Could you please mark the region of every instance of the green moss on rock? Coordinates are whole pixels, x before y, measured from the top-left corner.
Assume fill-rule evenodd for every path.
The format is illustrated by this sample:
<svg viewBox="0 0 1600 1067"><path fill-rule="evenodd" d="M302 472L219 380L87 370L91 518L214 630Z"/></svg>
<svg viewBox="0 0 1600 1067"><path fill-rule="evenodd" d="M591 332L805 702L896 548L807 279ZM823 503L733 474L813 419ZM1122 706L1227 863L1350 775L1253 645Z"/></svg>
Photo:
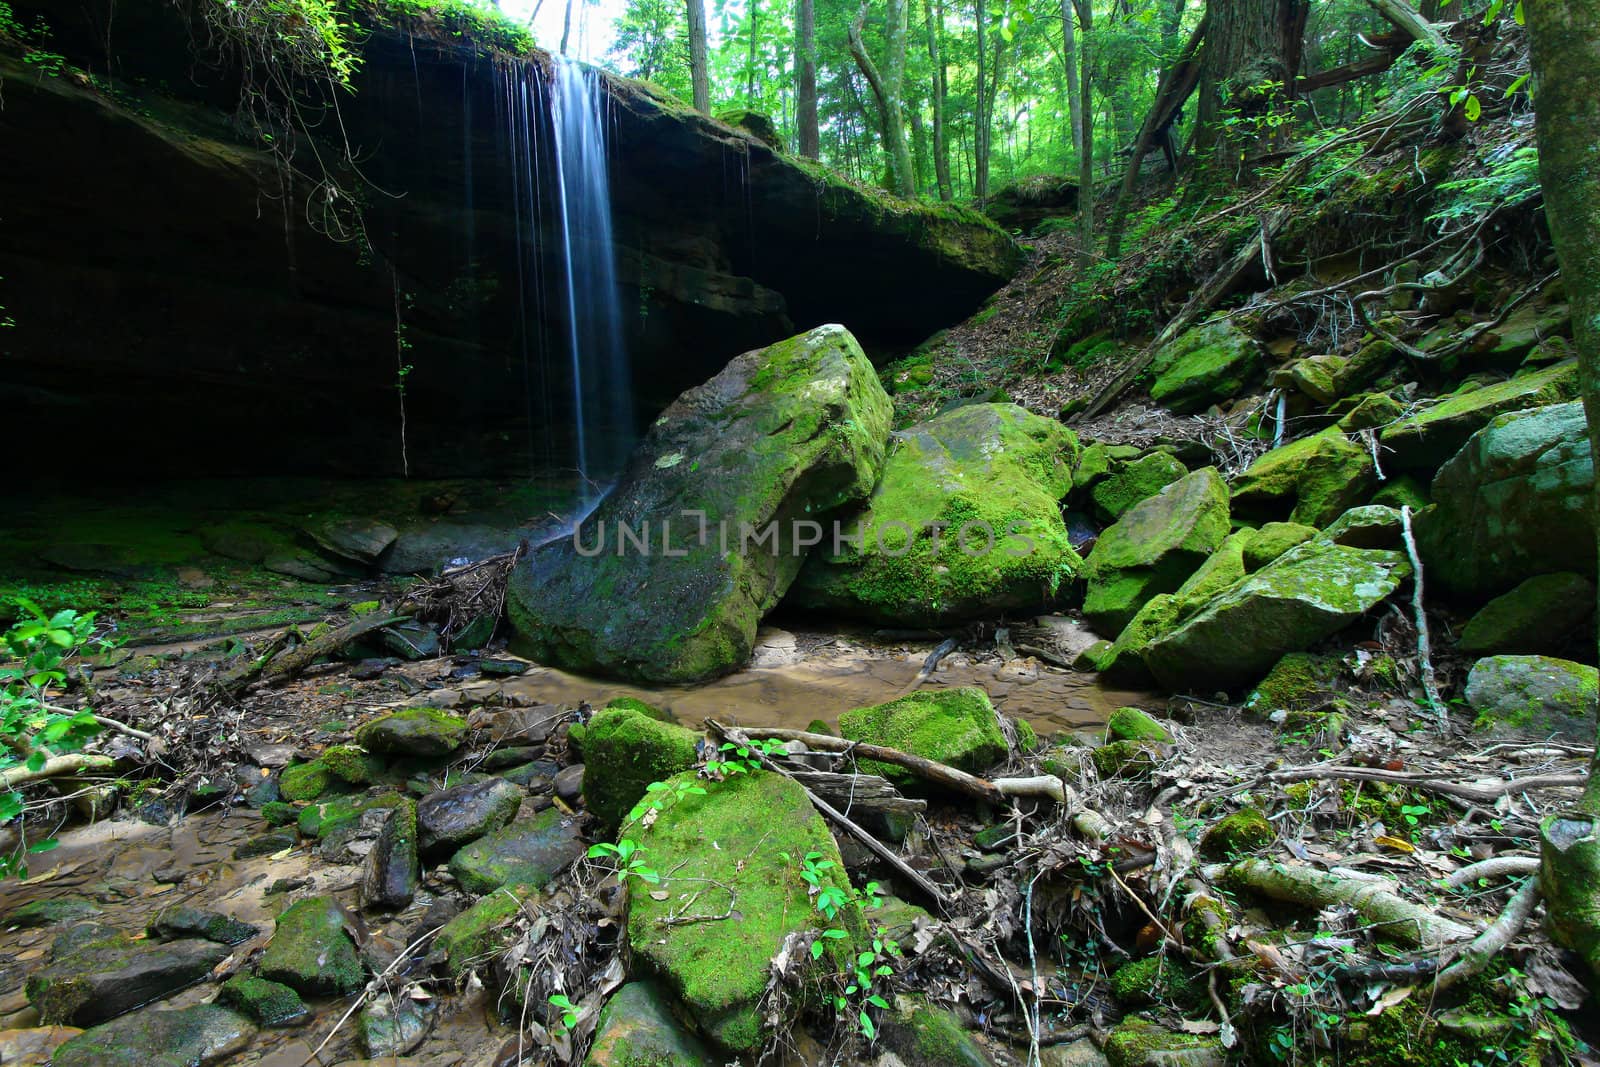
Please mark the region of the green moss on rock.
<svg viewBox="0 0 1600 1067"><path fill-rule="evenodd" d="M1184 1008L1192 1007L1197 1003L1200 993L1175 959L1155 956L1126 963L1113 972L1110 979L1110 989L1119 1002L1126 1007L1137 1008L1162 1003Z"/></svg>
<svg viewBox="0 0 1600 1067"><path fill-rule="evenodd" d="M1284 522L1268 522L1257 531L1250 545L1243 553L1243 563L1247 571L1258 570L1274 561L1289 550L1317 535L1317 529L1300 523Z"/></svg>
<svg viewBox="0 0 1600 1067"><path fill-rule="evenodd" d="M1423 411L1385 429L1379 438L1384 447L1393 453L1392 465L1403 470L1432 471L1451 458L1475 433L1501 414L1573 400L1579 393L1578 363L1573 360L1517 376L1509 380L1445 397Z"/></svg>
<svg viewBox="0 0 1600 1067"><path fill-rule="evenodd" d="M1260 347L1253 338L1224 317L1188 330L1156 353L1152 365L1155 381L1150 390L1152 398L1178 414L1187 414L1203 410L1209 405L1236 395L1259 370L1261 363Z"/></svg>
<svg viewBox="0 0 1600 1067"><path fill-rule="evenodd" d="M647 786L694 767L698 760L695 743L702 737L694 731L650 718L633 709L615 707L615 703L594 716L586 729L584 792L586 807L598 819L606 834L614 831L633 807L645 796Z"/></svg>
<svg viewBox="0 0 1600 1067"><path fill-rule="evenodd" d="M840 735L845 738L885 746L972 772L980 772L1006 758L1008 748L995 711L986 693L975 686L954 689L918 691L890 702L848 711L839 716ZM907 780L910 774L904 768L863 760L862 769L899 781Z"/></svg>
<svg viewBox="0 0 1600 1067"><path fill-rule="evenodd" d="M1206 857L1219 860L1259 850L1271 844L1276 838L1276 832L1270 821L1258 808L1246 807L1225 816L1207 829L1200 842L1200 850Z"/></svg>
<svg viewBox="0 0 1600 1067"><path fill-rule="evenodd" d="M221 988L216 1002L234 1007L260 1025L267 1027L293 1027L308 1019L310 1013L299 995L289 986L269 980L240 975L229 979Z"/></svg>
<svg viewBox="0 0 1600 1067"><path fill-rule="evenodd" d="M287 985L307 996L339 996L358 992L365 984L365 972L354 945L346 932L344 912L332 897L318 897L301 901L291 906L279 916L276 931L262 957L258 971L260 977Z"/></svg>
<svg viewBox="0 0 1600 1067"><path fill-rule="evenodd" d="M1514 729L1541 736L1553 734L1576 741L1592 740L1600 697L1600 673L1594 667L1551 657L1528 655L1500 655L1477 660L1468 677L1465 694L1469 706L1478 714L1478 729Z"/></svg>
<svg viewBox="0 0 1600 1067"><path fill-rule="evenodd" d="M364 724L355 733L356 743L369 752L400 756L441 757L451 755L465 742L468 731L466 719L438 709L422 707L402 710Z"/></svg>
<svg viewBox="0 0 1600 1067"><path fill-rule="evenodd" d="M572 821L554 807L529 819L516 822L461 848L449 861L449 871L466 890L476 893L487 893L507 884L525 884L540 889L584 853L585 848Z"/></svg>
<svg viewBox="0 0 1600 1067"><path fill-rule="evenodd" d="M383 762L358 745L345 744L328 747L319 757L320 763L334 776L352 785L368 785L378 780L384 769Z"/></svg>
<svg viewBox="0 0 1600 1067"><path fill-rule="evenodd" d="M1246 707L1263 715L1280 710L1290 711L1312 709L1323 705L1338 687L1342 667L1336 657L1315 655L1303 652L1296 652L1283 656L1246 699Z"/></svg>
<svg viewBox="0 0 1600 1067"><path fill-rule="evenodd" d="M1113 740L1146 740L1164 744L1172 743L1171 733L1155 718L1140 709L1132 707L1122 707L1113 712L1107 722L1107 738Z"/></svg>
<svg viewBox="0 0 1600 1067"><path fill-rule="evenodd" d="M1596 590L1594 583L1583 576L1569 571L1531 577L1510 591L1490 601L1471 618L1461 632L1457 648L1471 655L1499 654L1553 654L1579 642L1592 648Z"/></svg>
<svg viewBox="0 0 1600 1067"><path fill-rule="evenodd" d="M1320 529L1365 498L1376 481L1376 469L1368 448L1333 427L1274 449L1259 457L1231 486L1234 509L1242 514L1281 515L1285 510L1290 521Z"/></svg>
<svg viewBox="0 0 1600 1067"><path fill-rule="evenodd" d="M506 928L527 902L537 896L538 890L532 885L511 884L494 890L447 922L436 936L432 948L432 955L442 960L451 978L459 978L474 968L486 965L504 946Z"/></svg>
<svg viewBox="0 0 1600 1067"><path fill-rule="evenodd" d="M333 775L319 759L286 767L280 774L280 793L287 801L308 801L315 800L327 792L332 783Z"/></svg>
<svg viewBox="0 0 1600 1067"><path fill-rule="evenodd" d="M625 695L615 697L608 701L603 710L622 710L635 712L649 719L661 722L672 722L672 716L667 712L641 699Z"/></svg>
<svg viewBox="0 0 1600 1067"><path fill-rule="evenodd" d="M1098 514L1107 521L1114 521L1134 505L1153 496L1166 486L1178 480L1188 473L1186 467L1175 458L1164 452L1157 451L1126 465L1096 483L1090 494Z"/></svg>

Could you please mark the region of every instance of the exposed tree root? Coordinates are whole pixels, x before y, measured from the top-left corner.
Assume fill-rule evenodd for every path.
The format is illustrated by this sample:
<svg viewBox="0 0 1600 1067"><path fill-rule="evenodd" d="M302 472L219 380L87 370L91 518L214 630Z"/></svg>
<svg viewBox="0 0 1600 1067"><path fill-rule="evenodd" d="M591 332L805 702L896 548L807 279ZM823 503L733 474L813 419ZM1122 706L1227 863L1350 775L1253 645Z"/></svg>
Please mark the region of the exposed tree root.
<svg viewBox="0 0 1600 1067"><path fill-rule="evenodd" d="M1397 895L1386 880L1361 878L1351 874L1336 874L1300 864L1278 864L1254 857L1234 863L1221 871L1226 881L1235 887L1247 889L1269 898L1308 907L1348 906L1391 938L1430 949L1443 948L1475 937L1472 927L1442 916Z"/></svg>
<svg viewBox="0 0 1600 1067"><path fill-rule="evenodd" d="M1493 957L1503 950L1525 925L1542 894L1537 876L1526 879L1497 919L1470 944L1456 961L1438 975L1434 984L1434 991L1441 991L1481 972Z"/></svg>
<svg viewBox="0 0 1600 1067"><path fill-rule="evenodd" d="M83 753L70 753L49 758L40 768L34 770L22 765L0 772L0 789L13 789L21 785L63 775L95 770L105 770L115 766L115 760L108 756Z"/></svg>

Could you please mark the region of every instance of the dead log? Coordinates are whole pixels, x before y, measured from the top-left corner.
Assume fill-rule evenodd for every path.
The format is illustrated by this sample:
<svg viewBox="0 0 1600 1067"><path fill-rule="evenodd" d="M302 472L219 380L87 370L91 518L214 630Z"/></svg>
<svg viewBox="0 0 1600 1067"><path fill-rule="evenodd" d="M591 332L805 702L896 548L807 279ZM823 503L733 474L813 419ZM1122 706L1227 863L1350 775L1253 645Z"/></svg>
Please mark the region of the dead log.
<svg viewBox="0 0 1600 1067"><path fill-rule="evenodd" d="M997 806L1004 805L1004 796L994 783L935 761L887 747L786 728L758 727L726 728L713 724L719 731L730 730L746 738L800 741L812 750L869 759L902 767L927 781L951 790Z"/></svg>
<svg viewBox="0 0 1600 1067"><path fill-rule="evenodd" d="M1461 981L1479 974L1496 955L1500 953L1521 930L1531 915L1541 896L1540 879L1535 875L1527 878L1498 918L1471 943L1454 963L1439 974L1434 983L1435 992L1441 991Z"/></svg>
<svg viewBox="0 0 1600 1067"><path fill-rule="evenodd" d="M9 790L28 783L63 775L93 770L107 770L114 766L116 760L104 755L77 753L49 757L36 771L23 764L0 772L0 790Z"/></svg>
<svg viewBox="0 0 1600 1067"><path fill-rule="evenodd" d="M1297 863L1285 864L1254 858L1237 862L1223 869L1223 879L1234 888L1246 889L1271 899L1317 909L1338 905L1348 906L1385 935L1406 943L1434 950L1466 941L1475 937L1475 929L1400 897L1383 878L1363 878L1352 873L1338 874Z"/></svg>
<svg viewBox="0 0 1600 1067"><path fill-rule="evenodd" d="M1509 794L1557 788L1583 787L1588 781L1588 776L1581 774L1531 776L1527 778L1466 783L1450 781L1436 774L1418 774L1370 768L1342 767L1308 767L1275 772L1267 776L1267 780L1282 783L1328 779L1381 782L1453 796L1475 803L1490 804Z"/></svg>
<svg viewBox="0 0 1600 1067"><path fill-rule="evenodd" d="M1419 12L1404 0L1369 0L1370 4L1386 19L1414 40L1421 43L1434 52L1442 55L1452 53L1454 49L1437 27L1422 18Z"/></svg>
<svg viewBox="0 0 1600 1067"><path fill-rule="evenodd" d="M213 683L215 689L228 696L236 695L252 683L259 682L271 683L286 680L299 674L321 657L334 654L350 643L374 631L407 619L409 615L372 613L355 619L345 625L269 658L264 656L225 673Z"/></svg>
<svg viewBox="0 0 1600 1067"><path fill-rule="evenodd" d="M852 810L878 814L919 814L927 810L926 800L905 797L889 782L880 776L861 774L845 774L823 771L788 769L789 776L810 790L834 803L845 805Z"/></svg>

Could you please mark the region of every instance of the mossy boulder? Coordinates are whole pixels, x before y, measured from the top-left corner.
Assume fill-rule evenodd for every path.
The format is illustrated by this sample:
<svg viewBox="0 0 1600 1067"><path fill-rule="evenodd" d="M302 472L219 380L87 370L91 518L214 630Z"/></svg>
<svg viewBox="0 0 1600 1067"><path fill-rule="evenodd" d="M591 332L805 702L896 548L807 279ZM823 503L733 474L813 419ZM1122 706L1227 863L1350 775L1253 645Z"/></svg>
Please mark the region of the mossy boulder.
<svg viewBox="0 0 1600 1067"><path fill-rule="evenodd" d="M364 862L360 893L364 907L382 910L398 910L410 904L415 893L420 875L417 805L408 800L392 807Z"/></svg>
<svg viewBox="0 0 1600 1067"><path fill-rule="evenodd" d="M204 979L230 953L227 946L195 937L162 943L136 940L113 928L91 923L68 928L53 943L49 964L29 973L23 991L45 1024L67 1023L86 1026L105 1021Z"/></svg>
<svg viewBox="0 0 1600 1067"><path fill-rule="evenodd" d="M1459 451L1473 434L1487 425L1498 415L1572 400L1579 395L1579 374L1576 360L1571 360L1523 374L1509 380L1447 396L1422 411L1383 430L1379 441L1393 455L1389 465L1402 470L1433 471Z"/></svg>
<svg viewBox="0 0 1600 1067"><path fill-rule="evenodd" d="M298 812L297 829L305 837L323 840L360 823L363 815L370 811L395 807L407 802L399 793L389 792L373 796L343 796L307 805Z"/></svg>
<svg viewBox="0 0 1600 1067"><path fill-rule="evenodd" d="M1348 360L1344 357L1330 352L1307 357L1294 362L1285 370L1274 375L1274 384L1281 388L1294 388L1316 403L1325 406L1340 398L1342 385L1348 372Z"/></svg>
<svg viewBox="0 0 1600 1067"><path fill-rule="evenodd" d="M306 996L341 996L359 991L365 984L365 971L347 931L345 913L333 897L314 897L293 904L279 916L275 933L261 958L257 973L262 978L287 985Z"/></svg>
<svg viewBox="0 0 1600 1067"><path fill-rule="evenodd" d="M1091 759L1096 770L1102 779L1123 778L1140 778L1149 775L1166 757L1170 751L1159 743L1148 739L1111 741L1092 750Z"/></svg>
<svg viewBox="0 0 1600 1067"><path fill-rule="evenodd" d="M718 1061L697 1037L678 1022L673 1014L669 995L657 982L635 981L624 985L607 1001L598 1021L594 1039L584 1063L586 1067L700 1067Z"/></svg>
<svg viewBox="0 0 1600 1067"><path fill-rule="evenodd" d="M1073 481L1072 488L1076 493L1091 489L1101 480L1109 475L1113 465L1110 449L1106 444L1095 442L1083 448L1079 454L1073 472Z"/></svg>
<svg viewBox="0 0 1600 1067"><path fill-rule="evenodd" d="M839 735L847 739L890 747L971 772L980 772L1006 758L1008 748L995 710L984 690L974 686L951 689L921 690L883 704L854 709L839 715ZM903 768L864 760L861 769L899 781L907 780L911 774Z"/></svg>
<svg viewBox="0 0 1600 1067"><path fill-rule="evenodd" d="M284 767L279 776L280 794L288 801L313 801L328 792L335 777L319 759L307 762Z"/></svg>
<svg viewBox="0 0 1600 1067"><path fill-rule="evenodd" d="M1256 340L1224 317L1190 329L1157 352L1151 365L1155 380L1150 390L1151 397L1177 414L1199 412L1214 403L1238 395L1245 384L1259 373L1262 360L1260 347Z"/></svg>
<svg viewBox="0 0 1600 1067"><path fill-rule="evenodd" d="M670 713L651 704L641 699L625 695L611 698L602 710L621 710L632 711L656 721L665 722L672 722L673 718Z"/></svg>
<svg viewBox="0 0 1600 1067"><path fill-rule="evenodd" d="M287 985L259 978L237 975L224 983L217 998L218 1003L232 1007L264 1027L294 1027L310 1018L310 1013L298 993Z"/></svg>
<svg viewBox="0 0 1600 1067"><path fill-rule="evenodd" d="M95 1027L58 1046L50 1060L54 1067L194 1067L221 1062L245 1048L256 1030L247 1019L235 1012L215 1005L198 1005L174 1010L147 1009Z"/></svg>
<svg viewBox="0 0 1600 1067"><path fill-rule="evenodd" d="M1349 548L1317 539L1300 545L1213 599L1176 629L1149 644L1143 658L1160 684L1170 688L1191 690L1197 687L1234 688L1260 677L1287 652L1302 651L1346 626L1392 594L1411 572L1403 554L1391 551Z"/></svg>
<svg viewBox="0 0 1600 1067"><path fill-rule="evenodd" d="M837 537L830 531L811 557L787 598L792 605L897 625L938 623L1049 603L1081 565L1061 517L1059 502L1070 490L1078 446L1075 435L1057 421L1036 416L1013 404L965 404L896 434L881 478L861 511L841 517Z"/></svg>
<svg viewBox="0 0 1600 1067"><path fill-rule="evenodd" d="M1401 513L1396 509L1374 503L1349 509L1320 533L1322 538L1337 544L1360 548L1400 548L1403 544L1403 522Z"/></svg>
<svg viewBox="0 0 1600 1067"><path fill-rule="evenodd" d="M1408 506L1413 512L1419 512L1430 504L1427 487L1411 475L1403 474L1387 480L1371 495L1370 503L1389 507L1399 510Z"/></svg>
<svg viewBox="0 0 1600 1067"><path fill-rule="evenodd" d="M1600 673L1592 666L1550 657L1526 655L1500 655L1477 660L1468 676L1464 694L1469 705L1478 715L1477 728L1497 731L1508 729L1539 736L1557 735L1580 743L1592 742L1597 718L1597 698L1600 694Z"/></svg>
<svg viewBox="0 0 1600 1067"><path fill-rule="evenodd" d="M1162 489L1158 494L1130 508L1119 521L1102 532L1083 569L1088 583L1083 613L1101 632L1119 633L1149 598L1174 591L1221 545L1229 530L1228 489L1213 467L1195 471Z"/></svg>
<svg viewBox="0 0 1600 1067"><path fill-rule="evenodd" d="M1405 406L1390 393L1368 393L1352 399L1341 407L1336 407L1333 412L1339 416L1337 424L1343 432L1354 434L1363 430L1380 428L1400 420L1405 411Z"/></svg>
<svg viewBox="0 0 1600 1067"><path fill-rule="evenodd" d="M1147 740L1165 744L1172 743L1172 735L1157 719L1140 709L1133 707L1122 707L1113 712L1107 722L1106 733L1108 740Z"/></svg>
<svg viewBox="0 0 1600 1067"><path fill-rule="evenodd" d="M1271 844L1276 838L1276 832L1270 820L1257 808L1245 807L1229 814L1212 824L1201 837L1200 850L1202 855L1215 860L1222 860L1230 857L1260 850Z"/></svg>
<svg viewBox="0 0 1600 1067"><path fill-rule="evenodd" d="M1322 706L1339 687L1341 667L1338 657L1317 655L1305 652L1293 652L1281 658L1244 701L1247 708L1264 715L1277 711L1307 710Z"/></svg>
<svg viewBox="0 0 1600 1067"><path fill-rule="evenodd" d="M698 763L697 744L703 736L685 728L648 718L633 709L610 708L595 715L585 731L585 752L584 801L589 812L593 814L607 833L615 830L633 807L644 797L648 786L694 767Z"/></svg>
<svg viewBox="0 0 1600 1067"><path fill-rule="evenodd" d="M489 893L503 885L515 883L541 888L584 853L585 847L572 820L552 807L529 819L512 823L504 828L464 846L449 860L449 870L463 888L478 894Z"/></svg>
<svg viewBox="0 0 1600 1067"><path fill-rule="evenodd" d="M1175 1032L1143 1019L1135 1017L1121 1022L1111 1033L1105 1043L1103 1051L1111 1067L1223 1067L1228 1062L1219 1038L1207 1035L1197 1035Z"/></svg>
<svg viewBox="0 0 1600 1067"><path fill-rule="evenodd" d="M537 550L513 572L506 610L522 646L541 663L643 681L683 684L726 673L747 661L760 619L779 602L800 569L815 517L867 498L883 471L892 404L858 343L845 328L833 324L737 357L714 379L683 394L657 418L615 487L575 533ZM623 539L621 525L650 545L647 550Z"/></svg>
<svg viewBox="0 0 1600 1067"><path fill-rule="evenodd" d="M688 795L661 813L652 825L630 824L624 832L637 841L663 879L655 892L629 894L627 929L636 967L661 978L681 1002L702 1032L732 1052L749 1052L761 1047L767 1031L761 1001L768 982L771 961L791 933L835 927L859 937L863 923L857 905L849 901L831 924L814 907L798 861L813 851L832 866L823 869L822 884L847 888L838 849L829 830L799 785L777 774L759 773L732 777L701 795ZM715 915L725 906L737 909L738 920L665 925L661 920L693 909ZM803 996L785 1002L791 1017L805 1007ZM850 952L848 936L836 954ZM679 777L698 784L691 772Z"/></svg>
<svg viewBox="0 0 1600 1067"><path fill-rule="evenodd" d="M1317 536L1317 528L1298 523L1286 522L1269 522L1260 527L1243 553L1243 563L1246 571L1258 570L1274 561L1289 550Z"/></svg>
<svg viewBox="0 0 1600 1067"><path fill-rule="evenodd" d="M367 751L394 756L443 757L454 753L465 742L469 729L465 718L438 709L422 707L402 710L364 724L355 733L355 741Z"/></svg>
<svg viewBox="0 0 1600 1067"><path fill-rule="evenodd" d="M253 938L259 932L255 926L242 922L224 914L187 905L176 905L162 910L148 924L146 934L159 940L168 941L196 937L226 945L237 945Z"/></svg>
<svg viewBox="0 0 1600 1067"><path fill-rule="evenodd" d="M436 936L430 952L430 958L439 961L452 978L459 978L473 968L486 964L504 946L506 926L539 892L534 886L513 884L503 886L490 893L446 923Z"/></svg>
<svg viewBox="0 0 1600 1067"><path fill-rule="evenodd" d="M1123 466L1096 483L1090 494L1097 514L1105 521L1115 521L1132 506L1153 496L1166 486L1182 478L1189 471L1180 461L1166 452L1157 451Z"/></svg>
<svg viewBox="0 0 1600 1067"><path fill-rule="evenodd" d="M1124 1007L1137 1008L1166 1003L1186 1008L1195 1006L1200 993L1175 958L1155 956L1129 962L1118 968L1110 977L1109 986L1112 993Z"/></svg>
<svg viewBox="0 0 1600 1067"><path fill-rule="evenodd" d="M1100 653L1096 661L1096 668L1108 683L1131 686L1149 686L1154 680L1143 660L1144 650L1157 638L1171 632L1179 623L1182 605L1175 594L1158 594L1146 602L1107 648Z"/></svg>
<svg viewBox="0 0 1600 1067"><path fill-rule="evenodd" d="M1557 571L1573 572L1593 580L1596 574L1595 523L1593 512L1594 469L1583 406L1575 402L1498 415L1440 469L1432 485L1433 508L1418 517L1417 534L1429 586L1458 596L1498 594L1535 575Z"/></svg>
<svg viewBox="0 0 1600 1067"><path fill-rule="evenodd" d="M1464 653L1474 655L1509 654L1555 655L1581 642L1586 652L1594 647L1595 584L1580 574L1559 572L1532 577L1483 606L1467 623L1460 633L1457 647Z"/></svg>
<svg viewBox="0 0 1600 1067"><path fill-rule="evenodd" d="M1184 582L1173 595L1179 606L1179 615L1186 617L1221 592L1242 579L1251 568L1248 564L1249 552L1258 537L1259 532L1246 528L1231 532L1221 544Z"/></svg>
<svg viewBox="0 0 1600 1067"><path fill-rule="evenodd" d="M995 1060L953 1013L936 1007L920 996L898 998L894 1009L880 1020L881 1041L905 1063L928 1067L994 1067Z"/></svg>
<svg viewBox="0 0 1600 1067"><path fill-rule="evenodd" d="M431 857L450 852L478 838L502 828L515 818L525 795L524 791L512 782L499 777L464 784L429 794L417 803L418 846L423 854Z"/></svg>
<svg viewBox="0 0 1600 1067"><path fill-rule="evenodd" d="M781 134L769 116L746 108L734 108L718 112L715 117L722 123L740 129L776 152L785 152L786 148Z"/></svg>
<svg viewBox="0 0 1600 1067"><path fill-rule="evenodd" d="M1376 469L1368 449L1334 427L1271 450L1258 458L1232 485L1233 509L1240 514L1287 518L1291 521L1320 529L1366 498L1376 480Z"/></svg>
<svg viewBox="0 0 1600 1067"><path fill-rule="evenodd" d="M332 746L322 752L318 758L319 762L335 777L350 784L364 786L377 781L384 772L384 763L359 745L345 744Z"/></svg>

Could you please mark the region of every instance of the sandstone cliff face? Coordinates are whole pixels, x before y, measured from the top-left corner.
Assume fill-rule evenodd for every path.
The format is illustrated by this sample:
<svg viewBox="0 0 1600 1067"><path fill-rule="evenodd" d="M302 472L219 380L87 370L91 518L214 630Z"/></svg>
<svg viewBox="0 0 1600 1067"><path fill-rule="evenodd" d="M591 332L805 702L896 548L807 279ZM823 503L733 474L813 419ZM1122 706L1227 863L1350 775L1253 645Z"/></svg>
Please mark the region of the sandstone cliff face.
<svg viewBox="0 0 1600 1067"><path fill-rule="evenodd" d="M397 366L406 365L407 454L413 475L509 474L569 465L559 243L552 239L548 115L540 99L549 57L514 59L407 19L368 28L355 90L317 118L317 137L299 140L296 165L313 172L312 152L337 161L341 130L360 169L341 167L341 184L359 197L366 239L333 240L353 216L297 180L285 192L279 167L236 117L241 78L214 56L177 6L149 0L95 0L67 11L43 0L18 0L19 17L46 16L66 68L53 76L0 51L0 137L22 163L0 172L0 302L17 325L0 332L0 395L58 424L93 427L94 438L120 442L110 454L88 441L74 447L106 473L399 473L401 454ZM714 374L733 356L825 321L844 322L874 353L909 345L970 312L1014 271L1020 253L1007 235L969 211L904 202L848 183L638 83L608 77L619 281L641 426L683 389ZM516 161L507 100L529 85L538 182Z"/></svg>

